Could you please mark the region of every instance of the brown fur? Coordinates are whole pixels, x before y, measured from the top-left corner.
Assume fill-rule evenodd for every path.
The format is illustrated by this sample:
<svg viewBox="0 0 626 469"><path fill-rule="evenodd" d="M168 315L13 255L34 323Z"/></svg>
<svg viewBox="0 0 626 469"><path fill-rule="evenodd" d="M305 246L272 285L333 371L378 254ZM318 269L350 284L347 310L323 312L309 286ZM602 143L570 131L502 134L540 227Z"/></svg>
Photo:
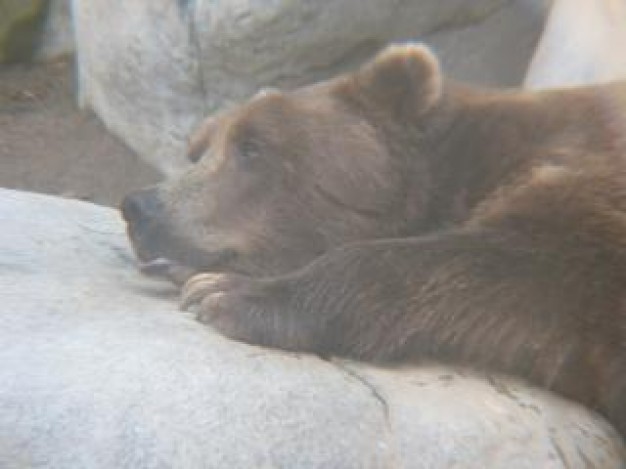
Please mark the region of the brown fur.
<svg viewBox="0 0 626 469"><path fill-rule="evenodd" d="M127 197L123 207L135 249L141 259L168 258L186 280L195 272L222 272L226 274L193 276L182 291L185 304L199 303L199 318L232 338L275 347L380 361L437 358L519 375L601 411L626 434L626 151L624 139L626 84L537 93L476 90L443 80L435 58L421 46L392 46L355 73L293 92L270 92L208 120L191 140L191 158L197 164L177 181Z"/></svg>

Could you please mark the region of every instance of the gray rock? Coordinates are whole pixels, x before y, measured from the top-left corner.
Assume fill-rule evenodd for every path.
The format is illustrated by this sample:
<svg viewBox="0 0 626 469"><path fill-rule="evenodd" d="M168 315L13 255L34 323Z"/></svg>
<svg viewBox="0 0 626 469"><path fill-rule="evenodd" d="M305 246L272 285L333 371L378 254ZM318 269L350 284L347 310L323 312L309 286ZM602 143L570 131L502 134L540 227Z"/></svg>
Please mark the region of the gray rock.
<svg viewBox="0 0 626 469"><path fill-rule="evenodd" d="M425 37L423 41L432 46L439 57L444 70L449 76L473 83L496 87L519 86L534 52L537 41L542 31L546 11L544 3L525 0L518 0L510 3L506 8L500 9L480 22L471 24L465 27L438 31Z"/></svg>
<svg viewBox="0 0 626 469"><path fill-rule="evenodd" d="M545 30L531 63L524 83L526 87L534 89L584 85L594 83L608 82L626 78L626 56L622 48L626 41L626 0L598 1L556 0L547 22ZM622 101L624 97L616 97Z"/></svg>
<svg viewBox="0 0 626 469"><path fill-rule="evenodd" d="M75 46L71 5L72 0L49 0L48 14L45 23L40 47L37 53L37 59L42 60L51 60L56 58L73 54L75 50Z"/></svg>
<svg viewBox="0 0 626 469"><path fill-rule="evenodd" d="M80 202L0 189L0 290L2 294L0 346L0 468L247 468L254 467L323 468L402 467L413 468L460 467L466 468L621 467L626 453L618 436L598 417L576 405L509 380L435 366L382 368L342 361L329 362L313 357L268 350L226 340L176 309L176 292L166 283L142 277L136 270L125 240L123 226L116 211Z"/></svg>
<svg viewBox="0 0 626 469"><path fill-rule="evenodd" d="M198 58L192 41L191 14L180 6L185 2L174 2L170 0L153 0L126 2L112 2L105 0L74 0L74 13L78 69L79 101L82 107L91 108L99 115L108 128L148 161L166 173L172 173L184 163L183 154L186 139L190 130L205 113Z"/></svg>
<svg viewBox="0 0 626 469"><path fill-rule="evenodd" d="M540 0L473 0L344 0L340 2L301 0L233 0L225 1L203 0L190 1L150 0L130 2L111 2L104 0L74 0L81 104L93 109L111 129L147 160L169 174L183 167L185 138L202 117L218 108L249 97L261 87L270 86L289 88L325 78L355 66L391 41L429 39L442 51L445 64L450 64L453 76L481 83L507 85L521 82L526 65L543 22L543 15L531 7Z"/></svg>

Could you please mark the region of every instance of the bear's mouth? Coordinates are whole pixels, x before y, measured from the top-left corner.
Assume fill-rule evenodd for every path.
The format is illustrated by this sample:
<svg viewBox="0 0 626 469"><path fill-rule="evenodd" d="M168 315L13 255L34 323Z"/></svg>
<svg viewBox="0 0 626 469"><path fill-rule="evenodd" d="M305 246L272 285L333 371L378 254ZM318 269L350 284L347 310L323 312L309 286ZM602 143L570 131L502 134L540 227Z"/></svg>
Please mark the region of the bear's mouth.
<svg viewBox="0 0 626 469"><path fill-rule="evenodd" d="M189 278L198 273L197 269L191 268L162 257L158 257L148 261L138 259L138 267L142 274L151 277L155 277L167 279L177 285L183 285Z"/></svg>
<svg viewBox="0 0 626 469"><path fill-rule="evenodd" d="M168 259L161 257L159 257L148 261L138 260L138 267L140 271L144 274L149 276L162 277L167 276L168 272L172 269L178 267L178 264Z"/></svg>
<svg viewBox="0 0 626 469"><path fill-rule="evenodd" d="M164 277L179 283L184 282L180 278L188 277L198 272L215 272L227 270L236 256L235 250L225 247L214 246L217 249L206 249L194 246L168 230L164 230L162 226L151 226L147 229L139 229L130 222L127 227L127 235L137 260L138 269L144 274L155 277Z"/></svg>
<svg viewBox="0 0 626 469"><path fill-rule="evenodd" d="M147 276L165 278L178 285L184 284L187 279L200 272L219 272L230 271L229 266L237 254L231 249L224 249L212 251L183 247L176 245L168 246L159 245L159 249L149 249L131 236L131 243L136 256L138 269Z"/></svg>

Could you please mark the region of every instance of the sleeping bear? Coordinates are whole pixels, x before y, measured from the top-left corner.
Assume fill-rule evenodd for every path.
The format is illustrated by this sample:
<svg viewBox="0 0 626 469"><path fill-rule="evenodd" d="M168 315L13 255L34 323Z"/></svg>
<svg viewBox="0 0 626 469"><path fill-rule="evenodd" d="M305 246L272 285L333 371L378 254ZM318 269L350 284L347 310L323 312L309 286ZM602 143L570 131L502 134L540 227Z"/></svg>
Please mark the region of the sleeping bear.
<svg viewBox="0 0 626 469"><path fill-rule="evenodd" d="M480 90L443 78L435 56L422 45L393 45L354 72L293 91L264 90L242 105L209 117L191 138L189 156L194 164L177 179L128 195L121 206L132 244L145 269L158 270L181 284L183 308L193 307L199 320L233 339L282 349L379 362L411 362L426 358L516 375L598 410L626 435L626 104L626 83L544 92Z"/></svg>

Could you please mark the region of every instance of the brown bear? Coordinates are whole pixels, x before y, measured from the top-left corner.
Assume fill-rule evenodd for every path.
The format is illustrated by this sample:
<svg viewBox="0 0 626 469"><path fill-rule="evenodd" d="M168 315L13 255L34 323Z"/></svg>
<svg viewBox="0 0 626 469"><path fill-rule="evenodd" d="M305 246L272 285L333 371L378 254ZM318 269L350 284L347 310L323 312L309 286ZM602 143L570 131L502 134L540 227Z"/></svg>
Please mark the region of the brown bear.
<svg viewBox="0 0 626 469"><path fill-rule="evenodd" d="M626 84L534 93L475 89L442 78L436 58L423 45L391 46L355 72L290 92L266 91L240 106L207 119L192 139L190 153L194 166L177 180L129 195L122 206L135 252L150 267L158 258L162 269L183 284L183 306L196 305L198 318L233 339L279 348L374 361L415 361L425 357L517 375L599 410L626 435L626 140Z"/></svg>

